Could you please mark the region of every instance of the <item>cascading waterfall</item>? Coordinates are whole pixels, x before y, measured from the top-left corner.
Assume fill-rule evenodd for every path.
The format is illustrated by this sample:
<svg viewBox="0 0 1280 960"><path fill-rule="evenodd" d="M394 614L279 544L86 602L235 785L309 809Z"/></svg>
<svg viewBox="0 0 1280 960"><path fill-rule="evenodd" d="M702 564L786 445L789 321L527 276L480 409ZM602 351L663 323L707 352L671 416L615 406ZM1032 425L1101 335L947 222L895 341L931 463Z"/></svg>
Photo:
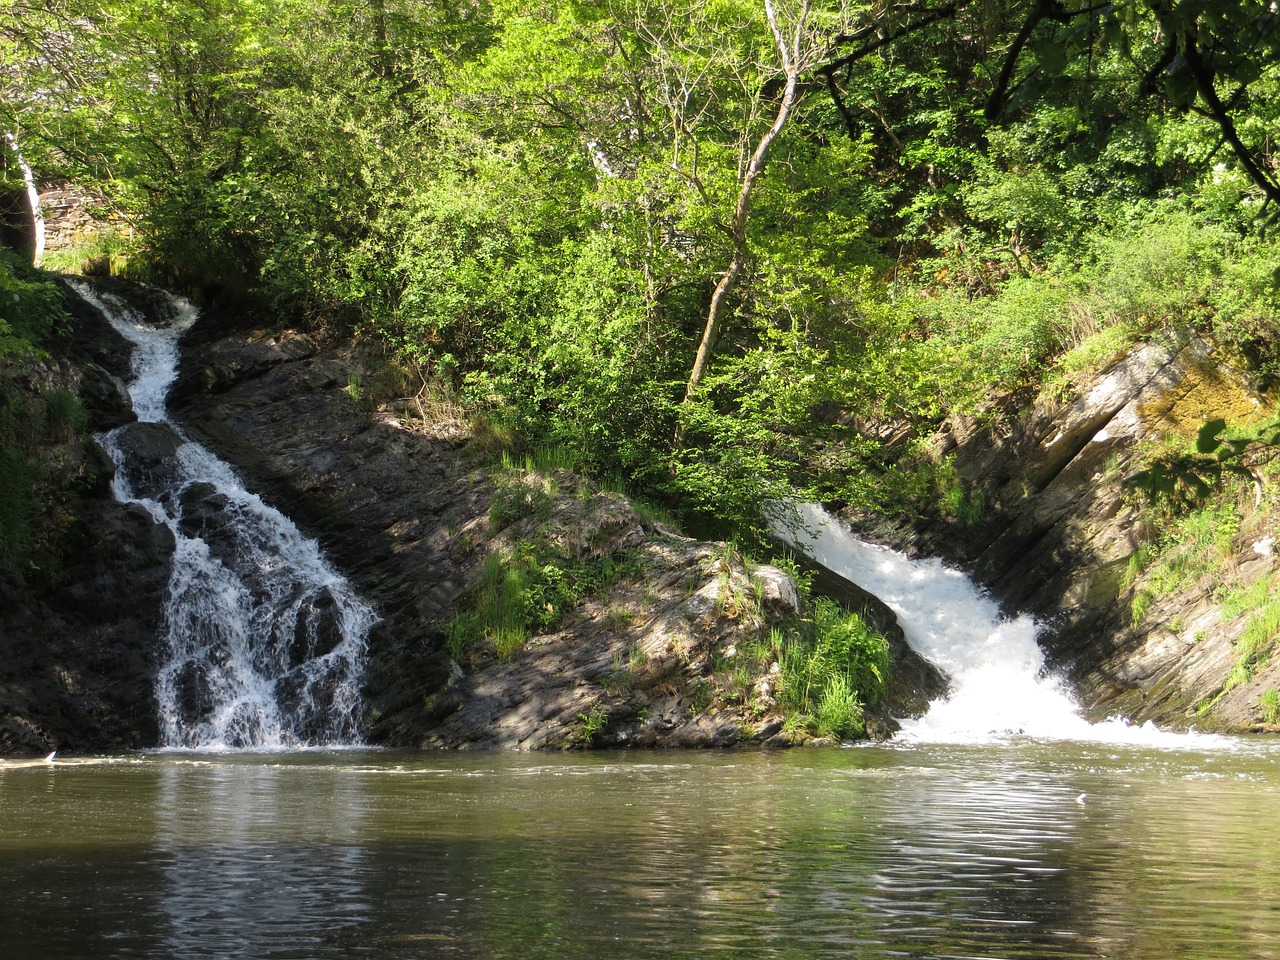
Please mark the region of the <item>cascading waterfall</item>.
<svg viewBox="0 0 1280 960"><path fill-rule="evenodd" d="M172 298L169 320L152 324L125 302L82 281L71 281L76 291L134 345L130 394L138 420L98 438L118 468L112 485L118 501L142 505L173 532L176 543L165 610L167 651L156 684L164 747L199 749L271 749L358 743L360 736L360 686L367 632L377 617L326 561L315 542L303 536L290 520L245 489L231 468L169 421L165 400L177 374L178 340L196 319L196 310L184 300Z"/></svg>
<svg viewBox="0 0 1280 960"><path fill-rule="evenodd" d="M1152 724L1136 727L1116 719L1092 725L1081 716L1079 706L1060 678L1049 673L1036 640L1036 624L1030 616L1005 619L995 602L962 573L935 560L914 561L892 550L858 540L844 526L815 504L778 505L773 520L775 532L797 550L880 598L895 612L910 647L936 665L950 680L950 690L919 719L902 721L901 739L931 742L983 742L999 736L1022 735L1036 738L1171 745L1187 743L1187 736L1158 731ZM1198 744L1222 739L1196 736Z"/></svg>

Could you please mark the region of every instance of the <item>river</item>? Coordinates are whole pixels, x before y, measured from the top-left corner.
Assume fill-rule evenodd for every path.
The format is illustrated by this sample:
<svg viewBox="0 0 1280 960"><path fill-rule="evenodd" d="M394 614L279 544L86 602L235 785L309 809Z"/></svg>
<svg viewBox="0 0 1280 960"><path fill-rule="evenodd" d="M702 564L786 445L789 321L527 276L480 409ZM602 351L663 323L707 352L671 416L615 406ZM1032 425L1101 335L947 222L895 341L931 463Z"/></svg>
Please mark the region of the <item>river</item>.
<svg viewBox="0 0 1280 960"><path fill-rule="evenodd" d="M1280 864L1275 837L1280 785L1276 743L1226 739L1209 748L1171 749L1015 739L999 744L918 744L770 751L561 754L409 754L359 751L262 754L171 753L0 766L0 917L7 956L18 958L416 958L880 957L1121 958L1136 960L1271 958L1280 955Z"/></svg>

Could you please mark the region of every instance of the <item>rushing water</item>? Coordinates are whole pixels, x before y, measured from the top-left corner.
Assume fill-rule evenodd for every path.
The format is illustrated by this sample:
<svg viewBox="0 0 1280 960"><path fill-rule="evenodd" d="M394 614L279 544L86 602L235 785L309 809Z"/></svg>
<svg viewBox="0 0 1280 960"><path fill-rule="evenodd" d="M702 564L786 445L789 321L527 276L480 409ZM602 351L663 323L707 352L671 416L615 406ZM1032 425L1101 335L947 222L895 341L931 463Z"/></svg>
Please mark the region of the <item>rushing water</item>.
<svg viewBox="0 0 1280 960"><path fill-rule="evenodd" d="M352 739L360 655L372 614L287 520L243 490L231 471L169 423L164 404L187 314L157 328L100 299L110 319L138 345L132 394L142 423L103 438L119 462L118 493L167 523L178 543L167 614L171 655L158 684L170 746L204 749L115 758L0 764L0 919L5 955L27 959L133 958L573 960L671 958L1006 958L1010 960L1272 960L1280 956L1280 879L1275 810L1280 807L1280 742L1174 736L1081 720L1068 693L1044 671L1031 620L1009 620L959 573L858 543L822 514L809 509L797 545L886 600L898 613L910 642L950 674L953 692L891 745L817 750L569 754L401 754L382 752L217 753L216 747L276 747Z"/></svg>
<svg viewBox="0 0 1280 960"><path fill-rule="evenodd" d="M811 503L776 509L775 529L797 549L881 599L893 610L911 647L936 665L948 677L951 690L920 719L904 720L900 738L934 742L981 742L1011 736L1176 746L1196 739L1210 744L1217 738L1163 732L1150 725L1136 728L1118 719L1092 725L1081 716L1077 702L1061 679L1048 671L1036 638L1036 622L1030 617L1005 618L996 602L963 574L936 560L913 560L890 549L858 540L839 522Z"/></svg>
<svg viewBox="0 0 1280 960"><path fill-rule="evenodd" d="M571 754L392 754L160 755L55 765L0 766L0 918L5 954L16 958L436 958L591 960L595 958L1081 958L1235 960L1280 956L1280 864L1275 837L1280 791L1276 744L1233 740L1212 750L1175 750L1026 740L1003 746L921 744L817 750Z"/></svg>
<svg viewBox="0 0 1280 960"><path fill-rule="evenodd" d="M118 500L142 505L171 530L176 542L166 607L166 658L157 678L156 691L165 746L199 749L270 748L352 743L359 739L360 687L365 640L375 614L324 559L316 543L302 535L290 520L245 489L232 469L201 445L190 440L169 419L165 400L177 374L178 342L197 316L189 304L175 299L167 322L150 321L119 299L77 281L75 290L98 309L134 346L130 395L140 424L128 424L99 438L118 468L113 483Z"/></svg>

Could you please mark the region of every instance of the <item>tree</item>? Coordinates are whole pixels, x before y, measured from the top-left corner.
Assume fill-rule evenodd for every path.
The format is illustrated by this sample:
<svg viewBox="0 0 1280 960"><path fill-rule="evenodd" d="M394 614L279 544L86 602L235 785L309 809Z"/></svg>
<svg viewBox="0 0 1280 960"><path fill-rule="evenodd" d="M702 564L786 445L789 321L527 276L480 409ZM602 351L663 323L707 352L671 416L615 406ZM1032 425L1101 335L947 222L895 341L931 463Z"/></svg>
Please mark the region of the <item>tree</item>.
<svg viewBox="0 0 1280 960"><path fill-rule="evenodd" d="M826 50L825 35L814 31L809 21L811 10L810 0L802 0L780 14L776 0L763 0L764 12L777 57L775 70L763 64L759 72L763 81L755 98L763 98L773 81L781 80L782 89L775 106L772 123L758 136L739 174L737 194L728 220L717 220L716 226L727 235L731 246L730 258L713 291L704 329L686 387L685 402L689 401L706 374L726 320L728 298L747 265L749 255L747 227L757 183L764 172L770 151L790 119L801 95L801 77ZM673 167L705 196L705 190L697 175L674 165L679 161L673 159ZM686 119L673 109L674 131L678 135L686 125ZM742 135L745 147L755 132L744 129ZM664 46L663 38L654 36L655 46L661 51Z"/></svg>
<svg viewBox="0 0 1280 960"><path fill-rule="evenodd" d="M884 4L858 31L838 37L828 60L816 69L850 129L855 125L842 85L861 61L903 42L907 37L961 20L971 36L990 36L998 67L983 109L989 121L1007 121L1043 99L1089 87L1098 77L1096 67L1109 53L1129 63L1135 102L1160 93L1174 110L1201 112L1215 123L1242 168L1269 204L1280 201L1280 180L1261 143L1247 144L1236 119L1248 113L1261 81L1280 65L1280 13L1269 0L1219 0L1210 4L1193 0L1034 0L1028 3L973 4L971 0L957 0L930 8L911 3Z"/></svg>

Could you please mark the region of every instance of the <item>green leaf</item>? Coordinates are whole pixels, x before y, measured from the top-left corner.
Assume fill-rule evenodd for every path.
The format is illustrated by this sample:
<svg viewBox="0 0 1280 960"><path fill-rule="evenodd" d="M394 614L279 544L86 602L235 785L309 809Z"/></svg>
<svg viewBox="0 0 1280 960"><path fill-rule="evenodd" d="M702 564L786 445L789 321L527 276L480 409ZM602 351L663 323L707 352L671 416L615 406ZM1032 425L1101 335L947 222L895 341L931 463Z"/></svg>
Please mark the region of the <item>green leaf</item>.
<svg viewBox="0 0 1280 960"><path fill-rule="evenodd" d="M1034 44L1035 56L1040 67L1044 72L1052 76L1058 76L1066 70L1068 63L1067 50L1055 37L1043 37Z"/></svg>

